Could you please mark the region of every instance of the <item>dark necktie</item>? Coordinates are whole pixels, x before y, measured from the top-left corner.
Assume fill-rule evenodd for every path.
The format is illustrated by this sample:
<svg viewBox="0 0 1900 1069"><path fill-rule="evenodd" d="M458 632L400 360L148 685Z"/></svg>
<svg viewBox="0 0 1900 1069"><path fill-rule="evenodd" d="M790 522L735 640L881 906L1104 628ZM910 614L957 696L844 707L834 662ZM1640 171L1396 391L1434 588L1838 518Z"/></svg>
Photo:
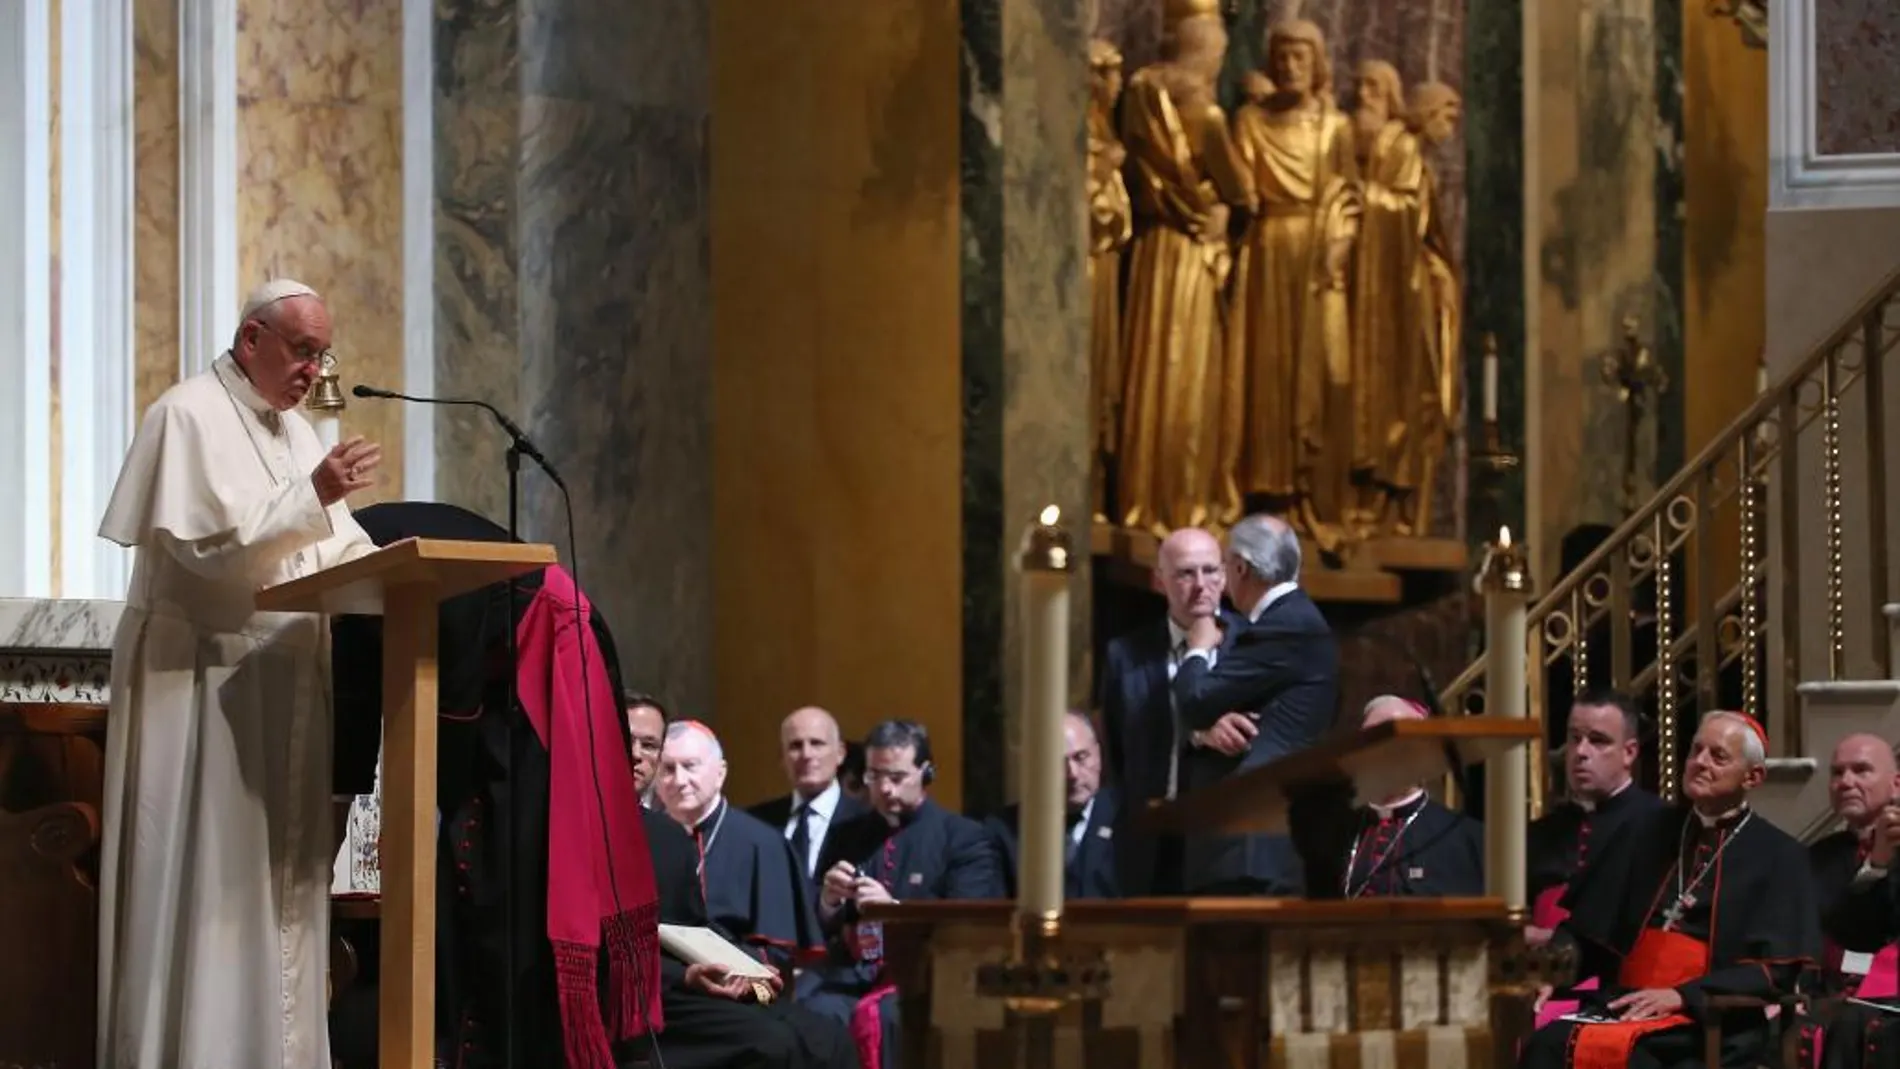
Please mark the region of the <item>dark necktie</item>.
<svg viewBox="0 0 1900 1069"><path fill-rule="evenodd" d="M1072 865L1079 851L1080 843L1076 834L1078 826L1082 823L1082 814L1078 812L1069 815L1066 822L1064 834L1065 862L1065 867Z"/></svg>
<svg viewBox="0 0 1900 1069"><path fill-rule="evenodd" d="M813 874L811 869L809 820L811 813L810 804L806 803L798 806L794 816L794 824L790 840L790 844L795 855L801 872L810 879Z"/></svg>

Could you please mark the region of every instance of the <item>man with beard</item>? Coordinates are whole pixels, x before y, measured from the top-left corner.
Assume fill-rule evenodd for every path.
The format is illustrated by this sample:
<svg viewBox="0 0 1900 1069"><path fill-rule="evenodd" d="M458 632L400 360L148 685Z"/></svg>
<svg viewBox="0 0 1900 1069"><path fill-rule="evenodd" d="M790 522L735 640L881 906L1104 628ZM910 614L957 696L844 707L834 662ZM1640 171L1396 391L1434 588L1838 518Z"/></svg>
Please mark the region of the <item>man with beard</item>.
<svg viewBox="0 0 1900 1069"><path fill-rule="evenodd" d="M1622 694L1608 690L1587 692L1575 700L1568 716L1564 763L1568 789L1566 800L1528 828L1528 893L1534 905L1526 939L1533 945L1544 944L1563 916L1558 904L1568 884L1627 823L1662 808L1661 799L1635 785L1633 775L1639 752L1639 717L1633 700Z"/></svg>
<svg viewBox="0 0 1900 1069"><path fill-rule="evenodd" d="M1597 980L1598 990L1579 993L1581 1008L1535 1032L1525 1045L1520 1064L1528 1069L1702 1066L1706 1061L1703 1025L1713 1019L1721 1026L1720 1064L1735 1069L1759 1064L1771 1027L1760 1009L1717 1011L1709 1005L1711 995L1737 995L1772 998L1791 989L1796 978L1820 953L1818 911L1802 845L1751 812L1747 795L1763 781L1767 738L1758 723L1740 713L1717 711L1702 718L1685 766L1684 801L1635 822L1573 881L1561 904L1569 913L1555 937L1576 945L1579 980Z"/></svg>

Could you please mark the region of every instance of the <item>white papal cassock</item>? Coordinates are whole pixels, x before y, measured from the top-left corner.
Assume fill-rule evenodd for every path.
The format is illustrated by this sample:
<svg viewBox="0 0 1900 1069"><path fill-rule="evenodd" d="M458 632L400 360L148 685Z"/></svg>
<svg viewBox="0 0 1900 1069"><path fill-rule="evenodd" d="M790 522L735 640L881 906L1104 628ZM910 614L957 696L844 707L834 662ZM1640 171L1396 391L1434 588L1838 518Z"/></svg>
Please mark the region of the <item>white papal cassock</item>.
<svg viewBox="0 0 1900 1069"><path fill-rule="evenodd" d="M373 545L342 502L323 508L309 476L327 452L300 413L271 411L226 352L211 369L169 389L147 413L129 453L100 530L101 536L137 549L133 576L114 644L106 757L100 924L99 1066L114 1069L327 1069L326 992L329 887L332 867L329 642L323 616L254 611L255 591L373 551Z"/></svg>

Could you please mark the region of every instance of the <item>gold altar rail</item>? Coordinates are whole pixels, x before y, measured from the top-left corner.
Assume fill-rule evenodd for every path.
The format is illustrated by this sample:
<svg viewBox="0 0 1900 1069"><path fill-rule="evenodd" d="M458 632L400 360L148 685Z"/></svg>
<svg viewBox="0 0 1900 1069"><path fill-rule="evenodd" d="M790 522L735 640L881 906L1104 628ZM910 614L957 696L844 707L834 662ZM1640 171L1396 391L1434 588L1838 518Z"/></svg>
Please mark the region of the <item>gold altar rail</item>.
<svg viewBox="0 0 1900 1069"><path fill-rule="evenodd" d="M1839 680L1845 671L1847 629L1846 556L1850 549L1866 556L1855 570L1874 584L1867 618L1853 621L1855 631L1872 628L1871 655L1880 678L1891 674L1884 611L1888 587L1885 361L1900 342L1900 277L1900 270L1883 282L1837 329L1690 461L1530 610L1527 657L1532 718L1565 712L1547 708L1550 680L1566 670L1574 693L1603 682L1634 695L1654 713L1659 788L1672 794L1680 774L1679 729L1684 714L1717 709L1722 673L1739 663L1739 705L1751 715L1764 718L1778 749L1787 753L1802 740L1798 684L1811 679ZM1823 589L1826 665L1804 663L1801 558L1818 552ZM1484 661L1480 656L1442 691L1443 708L1467 712L1483 709ZM1854 454L1858 511L1850 540L1843 510L1849 451ZM1533 813L1542 809L1547 769L1539 754L1531 754ZM1861 406L1861 438L1851 449L1843 444L1843 417L1854 402ZM1804 514L1818 517L1819 543L1801 524ZM1770 510L1771 486L1780 498Z"/></svg>

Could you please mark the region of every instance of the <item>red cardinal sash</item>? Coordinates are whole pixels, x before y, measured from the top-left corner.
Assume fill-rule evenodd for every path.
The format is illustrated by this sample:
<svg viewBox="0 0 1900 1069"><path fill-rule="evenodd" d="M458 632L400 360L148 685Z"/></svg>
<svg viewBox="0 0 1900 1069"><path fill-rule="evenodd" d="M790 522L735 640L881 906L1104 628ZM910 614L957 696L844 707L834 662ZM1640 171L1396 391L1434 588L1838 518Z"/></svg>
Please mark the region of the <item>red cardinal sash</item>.
<svg viewBox="0 0 1900 1069"><path fill-rule="evenodd" d="M1708 973L1709 946L1678 932L1646 928L1619 969L1618 984L1631 989L1673 988ZM1692 1023L1689 1017L1678 1014L1651 1020L1580 1025L1571 1034L1570 1064L1573 1069L1626 1069L1633 1046L1644 1035Z"/></svg>

